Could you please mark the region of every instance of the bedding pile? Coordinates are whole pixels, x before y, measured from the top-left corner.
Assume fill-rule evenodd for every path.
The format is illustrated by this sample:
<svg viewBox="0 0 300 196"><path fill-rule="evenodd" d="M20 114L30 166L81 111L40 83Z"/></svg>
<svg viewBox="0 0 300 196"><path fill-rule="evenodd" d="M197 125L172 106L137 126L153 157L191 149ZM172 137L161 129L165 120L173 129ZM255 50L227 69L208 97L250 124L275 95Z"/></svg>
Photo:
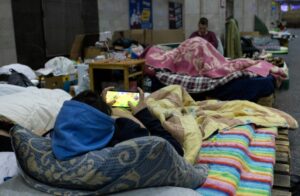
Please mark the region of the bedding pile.
<svg viewBox="0 0 300 196"><path fill-rule="evenodd" d="M42 135L49 130L53 128L56 117L62 105L65 100L69 100L71 97L68 93L60 89L41 89L34 87L30 87L26 88L22 87L16 87L12 85L1 84L0 89L7 89L7 94L0 96L0 117L10 121L14 124L18 124L30 130L33 130L37 135Z"/></svg>
<svg viewBox="0 0 300 196"><path fill-rule="evenodd" d="M288 76L284 71L266 61L259 60L255 60L243 58L232 60L228 60L223 56L209 43L205 40L199 37L188 39L181 43L179 47L174 49L170 51L165 51L160 48L154 46L148 49L145 56L146 64L154 68L159 69L167 69L174 73L185 74L191 76L204 76L212 78L220 78L237 71L248 71L256 74L259 76L265 77L269 74L273 75L277 78L284 79Z"/></svg>
<svg viewBox="0 0 300 196"><path fill-rule="evenodd" d="M209 170L208 177L203 185L196 190L203 195L269 195L273 184L273 169L275 162L275 137L277 133L277 128L282 127L294 129L298 127L297 121L289 115L281 111L271 108L265 107L246 101L222 101L212 100L195 102L183 88L177 85L173 85L161 89L151 94L146 101L148 106L153 114L159 118L163 125L183 146L185 153L185 159L192 163L204 163L209 164Z"/></svg>
<svg viewBox="0 0 300 196"><path fill-rule="evenodd" d="M156 46L152 46L146 50L144 55L146 62L146 66L145 73L156 78L162 85L172 85L176 84L181 85L190 93L199 93L204 96L208 96L203 93L206 92L210 93L214 90L219 91L229 91L224 86L228 84L229 87L232 83L237 83L241 80L249 79L251 81L252 78L259 78L261 82L270 81L267 77L272 76L274 81L271 88L264 88L264 84L261 84L259 89L254 87L252 90L245 90L243 97L235 96L231 99L227 95L231 94L232 91L227 93L223 99L214 92L212 93L216 96L212 96L217 99L228 100L240 99L253 101L254 99L258 100L262 96L269 96L270 94L265 95L265 91L273 93L277 84L281 84L282 81L288 79L288 71L279 67L275 66L269 62L261 60L255 60L244 58L230 60L221 55L212 45L205 40L199 37L196 37L182 42L179 47L168 51ZM240 89L245 89L243 86L235 89L233 94L238 94ZM152 91L157 90L154 85ZM261 79L267 79L264 81Z"/></svg>
<svg viewBox="0 0 300 196"><path fill-rule="evenodd" d="M289 115L283 112L273 108L264 107L248 101L228 101L208 100L195 102L187 92L180 86L176 85L172 85L161 89L153 93L147 97L146 102L150 111L160 120L165 129L169 131L182 145L185 152L185 157L189 162L194 163L198 154L203 141L218 131L225 129L229 129L241 125L252 124L263 127L284 127L294 129L298 127L297 121Z"/></svg>

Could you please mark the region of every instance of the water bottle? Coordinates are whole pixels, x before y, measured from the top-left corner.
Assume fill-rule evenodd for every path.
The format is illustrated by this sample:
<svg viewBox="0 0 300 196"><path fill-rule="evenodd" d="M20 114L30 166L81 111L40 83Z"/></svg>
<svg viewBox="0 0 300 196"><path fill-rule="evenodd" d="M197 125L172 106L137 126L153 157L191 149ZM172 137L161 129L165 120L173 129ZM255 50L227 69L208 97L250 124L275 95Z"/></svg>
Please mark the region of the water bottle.
<svg viewBox="0 0 300 196"><path fill-rule="evenodd" d="M151 92L152 81L151 80L148 76L145 76L143 80L143 88L145 92Z"/></svg>

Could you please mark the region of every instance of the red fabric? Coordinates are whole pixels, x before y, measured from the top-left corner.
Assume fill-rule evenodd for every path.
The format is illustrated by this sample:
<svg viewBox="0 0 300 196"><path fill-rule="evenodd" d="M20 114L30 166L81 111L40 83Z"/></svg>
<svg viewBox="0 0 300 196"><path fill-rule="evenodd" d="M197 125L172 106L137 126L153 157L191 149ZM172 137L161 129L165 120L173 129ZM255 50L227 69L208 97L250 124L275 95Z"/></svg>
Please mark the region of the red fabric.
<svg viewBox="0 0 300 196"><path fill-rule="evenodd" d="M200 35L198 31L196 31L192 33L189 38L197 37L198 36L208 41L209 42L216 48L218 47L218 41L214 32L210 31L208 31L206 35Z"/></svg>

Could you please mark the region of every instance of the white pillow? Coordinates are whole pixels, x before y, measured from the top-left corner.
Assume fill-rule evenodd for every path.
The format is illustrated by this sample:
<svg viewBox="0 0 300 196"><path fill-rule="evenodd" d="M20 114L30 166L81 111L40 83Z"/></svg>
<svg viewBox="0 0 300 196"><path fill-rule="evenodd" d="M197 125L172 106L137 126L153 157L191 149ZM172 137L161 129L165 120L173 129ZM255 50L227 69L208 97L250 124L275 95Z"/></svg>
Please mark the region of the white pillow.
<svg viewBox="0 0 300 196"><path fill-rule="evenodd" d="M64 101L72 98L67 92L59 89L39 89L35 87L27 87L25 91L23 91L12 94L0 96L0 116L3 116L17 124L28 129L34 132L39 135L43 135L47 131L54 127L55 120L58 113Z"/></svg>
<svg viewBox="0 0 300 196"><path fill-rule="evenodd" d="M13 69L18 72L22 73L30 80L36 79L37 77L35 73L29 66L21 64L15 63L17 64L11 64L0 67L0 74L6 74L10 75L11 74L10 69Z"/></svg>

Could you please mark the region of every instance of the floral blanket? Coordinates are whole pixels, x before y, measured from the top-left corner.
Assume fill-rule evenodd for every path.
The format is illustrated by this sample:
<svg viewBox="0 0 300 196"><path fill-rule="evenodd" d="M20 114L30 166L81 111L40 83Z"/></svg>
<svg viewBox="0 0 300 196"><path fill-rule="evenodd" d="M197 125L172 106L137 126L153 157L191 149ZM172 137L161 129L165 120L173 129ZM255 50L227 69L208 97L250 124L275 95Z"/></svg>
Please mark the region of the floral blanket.
<svg viewBox="0 0 300 196"><path fill-rule="evenodd" d="M150 110L161 122L165 129L169 131L183 146L185 153L185 159L194 164L200 149L195 147L199 146L200 148L202 144L202 140L206 139L218 130L229 129L241 125L252 124L264 127L275 127L298 128L298 123L294 118L283 112L272 108L264 107L248 101L224 101L210 100L195 102L187 92L181 87L177 85L170 85L155 92L146 98L146 102Z"/></svg>
<svg viewBox="0 0 300 196"><path fill-rule="evenodd" d="M184 74L192 76L204 76L212 78L218 78L223 77L236 71L244 70L249 71L263 77L267 76L270 73L274 75L277 78L285 79L287 75L284 71L277 67L265 61L258 61L244 58L233 60L228 60L223 56L209 43L205 40L199 37L193 37L195 38L188 39L180 44L179 47L169 51L164 51L163 49L154 46L149 49L145 55L146 64L155 68L161 68L167 69L174 73Z"/></svg>

